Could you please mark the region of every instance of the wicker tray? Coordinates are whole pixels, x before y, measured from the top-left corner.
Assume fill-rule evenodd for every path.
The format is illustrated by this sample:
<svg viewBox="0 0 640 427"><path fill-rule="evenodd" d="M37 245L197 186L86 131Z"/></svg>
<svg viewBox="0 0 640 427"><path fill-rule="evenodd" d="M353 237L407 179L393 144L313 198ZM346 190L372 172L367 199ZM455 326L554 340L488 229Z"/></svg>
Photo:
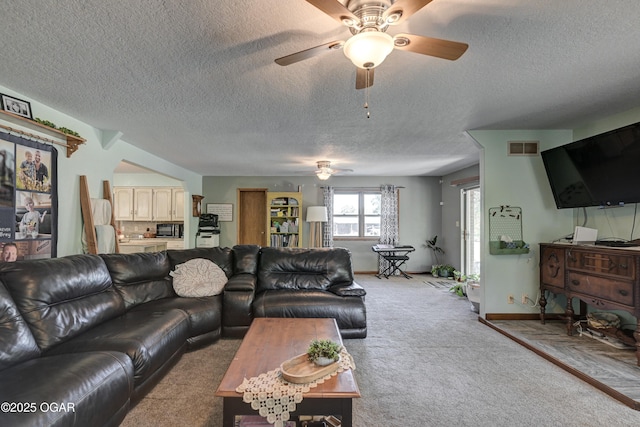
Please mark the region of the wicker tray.
<svg viewBox="0 0 640 427"><path fill-rule="evenodd" d="M280 367L283 379L291 383L299 384L308 383L337 371L339 367L339 360L328 365L324 366L319 366L308 360L308 355L304 353L283 362Z"/></svg>

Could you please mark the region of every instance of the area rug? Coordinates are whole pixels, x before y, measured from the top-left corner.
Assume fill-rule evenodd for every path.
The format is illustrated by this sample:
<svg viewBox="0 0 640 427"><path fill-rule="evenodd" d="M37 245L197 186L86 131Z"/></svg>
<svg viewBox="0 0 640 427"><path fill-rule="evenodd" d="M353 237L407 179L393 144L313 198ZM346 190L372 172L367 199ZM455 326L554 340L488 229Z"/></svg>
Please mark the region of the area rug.
<svg viewBox="0 0 640 427"><path fill-rule="evenodd" d="M445 290L449 290L453 285L451 282L445 281L424 281L422 282L436 289Z"/></svg>

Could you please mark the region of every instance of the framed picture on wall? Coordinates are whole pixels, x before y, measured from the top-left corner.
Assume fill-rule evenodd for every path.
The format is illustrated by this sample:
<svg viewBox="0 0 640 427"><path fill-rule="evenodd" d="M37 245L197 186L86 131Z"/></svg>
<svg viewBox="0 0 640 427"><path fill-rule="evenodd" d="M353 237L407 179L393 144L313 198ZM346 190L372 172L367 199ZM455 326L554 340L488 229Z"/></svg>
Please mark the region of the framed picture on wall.
<svg viewBox="0 0 640 427"><path fill-rule="evenodd" d="M4 94L0 94L1 102L2 109L11 113L24 117L28 119L32 119L32 115L30 103L26 101L15 98Z"/></svg>

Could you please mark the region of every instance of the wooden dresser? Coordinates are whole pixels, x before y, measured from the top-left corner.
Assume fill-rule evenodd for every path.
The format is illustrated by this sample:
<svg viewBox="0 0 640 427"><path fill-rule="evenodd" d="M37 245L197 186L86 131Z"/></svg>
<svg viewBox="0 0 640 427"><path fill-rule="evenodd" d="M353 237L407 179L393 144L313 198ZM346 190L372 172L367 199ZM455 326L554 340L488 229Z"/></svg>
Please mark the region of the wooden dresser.
<svg viewBox="0 0 640 427"><path fill-rule="evenodd" d="M624 310L636 317L637 324L634 336L636 340L638 367L640 363L640 248L613 248L597 246L587 246L564 244L540 244L540 317L543 324L545 321L546 291L556 294L564 294L568 300L565 311L567 323L567 333L572 336L573 330L574 314L572 298L577 297L583 302L582 307L586 307L585 303L600 310ZM581 315L587 315L582 311Z"/></svg>

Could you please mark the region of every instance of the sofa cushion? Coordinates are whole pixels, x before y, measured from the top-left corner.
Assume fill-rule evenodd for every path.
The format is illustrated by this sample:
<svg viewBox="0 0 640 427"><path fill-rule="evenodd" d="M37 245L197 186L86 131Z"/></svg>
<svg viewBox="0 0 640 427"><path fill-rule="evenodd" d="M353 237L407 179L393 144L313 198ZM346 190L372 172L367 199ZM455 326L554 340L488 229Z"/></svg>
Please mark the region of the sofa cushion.
<svg viewBox="0 0 640 427"><path fill-rule="evenodd" d="M226 248L215 247L211 248L198 248L179 250L168 250L167 254L169 258L172 271L177 265L182 264L191 259L200 258L208 259L220 267L225 273L227 277L231 277L234 273L233 266L233 258L231 248Z"/></svg>
<svg viewBox="0 0 640 427"><path fill-rule="evenodd" d="M343 248L318 248L314 249L298 248L276 248L266 247L261 249L258 274L257 293L265 290L288 289L311 289L324 290L335 284L353 281L353 273L351 265L351 256L349 251Z"/></svg>
<svg viewBox="0 0 640 427"><path fill-rule="evenodd" d="M196 258L176 266L175 270L170 272L173 279L173 287L176 293L182 297L201 297L212 296L221 294L228 280L223 270L210 260L200 258Z"/></svg>
<svg viewBox="0 0 640 427"><path fill-rule="evenodd" d="M166 298L149 302L136 307L131 311L148 311L155 312L173 310L177 309L185 312L188 317L189 323L189 336L188 340L189 344L200 340L210 342L214 339L219 338L221 333L222 311L222 295L193 298Z"/></svg>
<svg viewBox="0 0 640 427"><path fill-rule="evenodd" d="M253 305L253 313L255 317L298 318L335 318L341 333L345 330L366 330L366 310L365 305L361 297L342 297L328 291L316 290L297 290L286 289L282 290L269 290L256 295Z"/></svg>
<svg viewBox="0 0 640 427"><path fill-rule="evenodd" d="M136 388L146 381L166 364L170 362L174 356L183 352L188 333L189 326L186 314L178 309L168 311L130 311L123 315L105 322L82 334L53 348L47 355L56 354L64 354L93 351L115 351L127 354L134 364L134 384Z"/></svg>
<svg viewBox="0 0 640 427"><path fill-rule="evenodd" d="M104 261L98 255L72 255L68 257L3 263L0 266L0 279L6 286L31 330L40 349L46 350L124 313L125 309L124 301L114 286Z"/></svg>
<svg viewBox="0 0 640 427"><path fill-rule="evenodd" d="M0 425L5 426L117 426L125 417L130 407L130 398L133 388L133 364L125 354L113 352L88 352L64 355L36 358L17 365L0 373L0 402L16 402L28 410L12 412L0 411Z"/></svg>
<svg viewBox="0 0 640 427"><path fill-rule="evenodd" d="M30 330L6 288L4 284L0 283L0 372L8 367L29 359L39 357L40 351Z"/></svg>
<svg viewBox="0 0 640 427"><path fill-rule="evenodd" d="M169 275L171 265L166 252L122 254L101 254L112 278L114 284L124 299L127 309L154 300L175 296Z"/></svg>

